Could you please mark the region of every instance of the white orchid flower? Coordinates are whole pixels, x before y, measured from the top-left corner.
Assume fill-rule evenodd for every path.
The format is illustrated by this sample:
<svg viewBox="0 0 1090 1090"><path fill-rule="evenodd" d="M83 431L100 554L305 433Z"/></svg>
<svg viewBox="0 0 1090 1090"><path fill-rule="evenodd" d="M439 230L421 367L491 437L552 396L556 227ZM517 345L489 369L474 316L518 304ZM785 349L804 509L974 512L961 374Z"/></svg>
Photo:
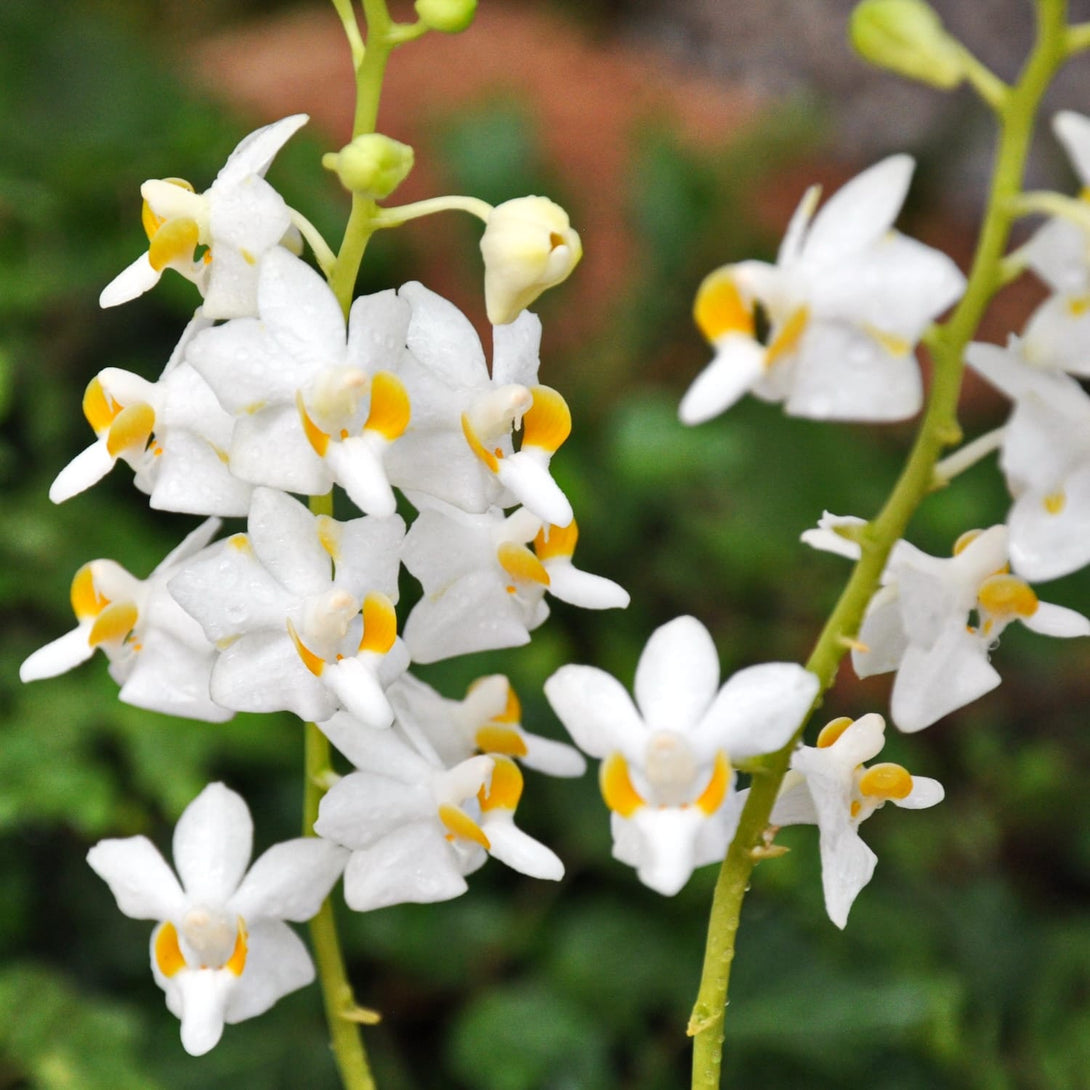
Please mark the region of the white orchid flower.
<svg viewBox="0 0 1090 1090"><path fill-rule="evenodd" d="M221 525L218 519L209 519L184 539L143 581L133 576L111 559L98 559L81 566L71 585L71 602L78 626L30 655L20 666L20 679L25 682L57 676L89 659L98 648L108 657L110 675L120 686L119 699L135 706L174 715L216 722L229 719L234 713L211 698L208 685L216 651L194 619L176 603L167 590L167 582L206 547Z"/></svg>
<svg viewBox="0 0 1090 1090"><path fill-rule="evenodd" d="M720 687L718 656L708 631L693 617L681 617L655 630L641 655L635 677L635 703L617 679L593 666L563 665L544 685L548 700L578 746L589 755L601 759L600 780L604 800L611 811L615 857L635 867L641 882L665 895L674 895L686 883L694 868L721 858L734 832L741 806L740 793L734 792L732 764L782 748L799 727L818 690L818 678L794 663L769 663L742 670Z"/></svg>
<svg viewBox="0 0 1090 1090"><path fill-rule="evenodd" d="M249 711L291 710L304 720L321 721L343 707L378 728L389 726L393 716L384 688L408 666L408 655L396 632L398 550L405 528L399 516L379 520L369 516L341 523L327 516L314 516L296 499L271 489L255 488L246 533L229 537L178 572L169 583L170 593L199 624L218 650L209 681L213 699L226 707Z"/></svg>
<svg viewBox="0 0 1090 1090"><path fill-rule="evenodd" d="M321 800L315 832L352 850L345 872L345 898L350 907L362 911L408 902L428 903L457 897L468 888L465 878L491 855L524 874L542 879L560 880L564 867L553 852L517 828L512 819L524 785L517 764L503 756L473 756L447 769L434 753L423 754L395 730L380 732L369 730L349 716L341 713L321 725L321 729L358 769L338 781Z"/></svg>
<svg viewBox="0 0 1090 1090"><path fill-rule="evenodd" d="M1069 375L1028 366L1024 357L1025 342L1015 340L1007 350L990 344L970 344L965 360L981 375L1014 401L1014 408L1003 433L1000 462L1014 500L1007 521L1010 538L1010 559L1014 571L1030 581L1048 580L1074 572L1090 563L1090 396Z"/></svg>
<svg viewBox="0 0 1090 1090"><path fill-rule="evenodd" d="M387 448L403 433L411 410L404 387L395 372L404 353L408 308L390 292L355 300L347 323L332 290L313 269L283 249L268 254L257 282L257 318L240 318L199 334L188 347L185 358L208 382L225 411L235 419L230 444L230 471L250 483L311 495L325 494L337 482L364 513L385 517L393 514L397 505L383 464Z"/></svg>
<svg viewBox="0 0 1090 1090"><path fill-rule="evenodd" d="M1006 626L1017 620L1039 634L1061 637L1090 636L1090 620L1072 609L1040 601L1030 585L1008 571L1009 538L1006 526L994 526L984 531L971 531L961 536L950 559L931 556L902 540L895 545L883 575L883 585L867 607L851 659L859 677L896 670L891 699L891 716L900 730L914 733L997 687L1001 679L988 657Z"/></svg>
<svg viewBox="0 0 1090 1090"><path fill-rule="evenodd" d="M152 508L196 514L228 516L244 515L249 507L252 486L232 475L226 464L233 424L202 377L184 361L184 353L192 337L212 324L198 313L188 326L159 380L153 383L119 368L105 368L89 383L83 398L83 412L96 435L96 441L78 455L56 477L48 493L53 502L62 502L92 486L109 472L119 459L133 467L135 485L149 495Z"/></svg>
<svg viewBox="0 0 1090 1090"><path fill-rule="evenodd" d="M156 983L165 991L167 1007L180 1019L182 1045L192 1056L206 1053L219 1042L224 1026L261 1014L284 995L313 981L315 973L305 946L284 921L301 922L313 917L342 871L348 854L337 845L314 838L300 838L274 845L249 866L252 847L252 821L244 800L221 783L210 784L186 807L174 830L173 855L177 876L150 841L142 836L101 841L88 852L88 864L107 882L122 912L132 918L158 921L150 942L151 966Z"/></svg>
<svg viewBox="0 0 1090 1090"><path fill-rule="evenodd" d="M477 334L465 316L450 303L415 282L399 288L398 297L412 306L406 337L409 352L402 360L398 374L407 389L413 415L403 438L391 449L387 461L391 478L418 506L417 493L427 502L437 499L469 512L480 513L492 506L508 508L521 503L545 521L563 527L572 520L572 506L549 472L550 459L571 432L570 411L561 395L538 381L541 322L528 311L509 324L493 327L494 354L491 375ZM522 431L517 450L512 433Z"/></svg>
<svg viewBox="0 0 1090 1090"><path fill-rule="evenodd" d="M881 421L904 419L918 412L923 397L914 347L932 320L955 301L964 289L965 279L948 257L891 229L903 202L915 163L909 156L897 155L881 161L845 185L814 215L820 191L815 186L804 196L789 225L775 265L750 260L713 271L700 286L695 303L695 321L714 348L716 356L692 384L679 405L681 421L694 425L719 414L748 392L768 401L783 401L787 414L822 419ZM758 329L758 316L769 325Z"/></svg>
<svg viewBox="0 0 1090 1090"><path fill-rule="evenodd" d="M426 739L446 766L450 767L479 753L509 757L528 767L551 775L567 777L581 775L587 767L584 758L574 747L527 731L521 724L521 704L508 679L502 675L490 675L474 681L461 701L446 699L428 685L406 672L391 685L388 694L402 728Z"/></svg>
<svg viewBox="0 0 1090 1090"><path fill-rule="evenodd" d="M888 801L901 808L922 809L939 803L945 795L941 784L930 778L910 775L902 766L887 762L867 767L863 764L883 749L885 723L880 715L870 713L854 721L846 717L829 722L821 732L815 747L802 746L792 755L791 766L769 820L773 825L816 824L819 828L823 888L828 916L841 929L856 897L872 876L878 857L859 837L858 826Z"/></svg>
<svg viewBox="0 0 1090 1090"><path fill-rule="evenodd" d="M256 281L264 257L292 233L291 212L279 194L263 178L280 147L309 119L300 113L254 131L238 144L208 190L198 195L190 184L178 179L152 179L142 185L144 227L149 239L149 250L119 274L101 293L100 306L111 307L128 301L152 288L168 266L195 283L203 296L202 312L206 318L221 319L256 314Z"/></svg>

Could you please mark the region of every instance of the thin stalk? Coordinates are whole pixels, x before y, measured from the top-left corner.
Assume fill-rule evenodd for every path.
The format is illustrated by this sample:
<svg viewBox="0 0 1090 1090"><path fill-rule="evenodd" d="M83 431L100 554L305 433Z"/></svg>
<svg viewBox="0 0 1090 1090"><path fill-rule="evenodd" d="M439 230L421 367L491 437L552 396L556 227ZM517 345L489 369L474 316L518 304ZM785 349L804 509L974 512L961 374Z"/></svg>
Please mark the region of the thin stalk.
<svg viewBox="0 0 1090 1090"><path fill-rule="evenodd" d="M357 1023L371 1021L356 1003L348 978L335 920L331 897L327 897L309 926L318 978L322 992L332 1050L345 1090L375 1090L375 1084ZM313 836L321 800L328 787L331 767L329 742L313 722L305 725L303 816L303 835ZM332 493L310 498L309 507L313 514L333 515Z"/></svg>
<svg viewBox="0 0 1090 1090"><path fill-rule="evenodd" d="M997 109L1000 128L993 178L985 215L965 293L951 318L926 339L935 365L928 403L910 456L883 509L861 535L862 554L815 645L806 667L818 676L822 693L832 685L842 658L874 592L892 546L901 537L911 517L931 487L934 467L942 450L961 439L956 413L963 369L962 356L1000 282L1000 263L1010 230L1014 200L1021 187L1030 136L1040 99L1066 55L1066 0L1039 0L1036 42L1020 78ZM735 940L743 900L755 865L761 857L763 836L793 750L802 735L802 727L783 749L759 761L737 831L721 868L713 899L702 978L688 1027L694 1039L692 1090L716 1090L720 1085L724 1020Z"/></svg>

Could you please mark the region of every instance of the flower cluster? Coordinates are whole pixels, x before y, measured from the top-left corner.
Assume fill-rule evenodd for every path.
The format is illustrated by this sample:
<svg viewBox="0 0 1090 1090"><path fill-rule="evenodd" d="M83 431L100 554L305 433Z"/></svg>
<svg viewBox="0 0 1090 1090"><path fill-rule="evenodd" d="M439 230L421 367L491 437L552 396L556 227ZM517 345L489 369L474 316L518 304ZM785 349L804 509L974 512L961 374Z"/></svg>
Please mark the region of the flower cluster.
<svg viewBox="0 0 1090 1090"><path fill-rule="evenodd" d="M948 558L931 556L905 540L895 542L851 645L851 661L858 677L893 672L890 717L903 732L919 731L996 687L1001 677L989 660L1005 628L1016 620L1038 634L1063 637L1090 636L1090 619L1069 608L1041 601L1029 583L1069 574L1090 562L1090 400L1076 378L1089 375L1090 219L1084 196L1076 202L1047 198L1045 204L1059 210L1016 255L1053 290L1008 347L972 343L964 360L1015 403L1008 425L937 466L938 480L996 446L1014 500L1006 524L964 531ZM715 356L681 400L680 418L691 425L715 416L749 391L803 417L880 422L913 415L922 405L922 385L913 350L933 319L960 297L966 282L949 258L891 230L913 170L908 156L893 156L871 167L842 188L815 216L818 190L808 190L790 223L775 265L751 261L714 270L697 290L695 322L714 347ZM884 721L874 713L829 724L814 747L796 749L771 824L818 824L827 912L842 927L854 898L873 873L875 857L858 837L858 824L887 800L906 807L931 806L943 797L940 785L893 765L863 766L881 749ZM616 854L637 863L647 884L669 891L629 835L617 817L634 818L647 790L633 787L616 742L604 743L563 701L571 667L552 680L559 713L582 746L606 759L602 786L614 815ZM827 514L802 539L820 549L857 561L872 544L865 520ZM1054 125L1083 183L1090 182L1090 119L1063 112ZM619 710L611 722L627 721Z"/></svg>
<svg viewBox="0 0 1090 1090"><path fill-rule="evenodd" d="M107 367L89 383L82 405L95 441L58 474L50 495L58 503L95 484L121 460L158 509L209 516L144 580L105 558L83 565L71 584L76 628L28 657L20 671L24 681L54 676L103 651L125 701L150 710L218 722L239 712L288 711L317 724L355 768L324 794L313 838L276 845L244 877L252 829L246 803L222 785L210 785L186 810L175 833L178 881L146 838L102 842L88 857L128 915L158 921L151 943L151 966L192 1054L212 1048L226 1023L250 1017L314 976L308 954L284 922L310 918L343 870L347 903L357 910L454 897L489 854L528 875L557 881L564 873L560 859L514 824L524 779L516 761L558 776L578 775L585 763L573 748L523 731L517 698L503 676L484 677L461 701L446 698L410 673L413 664L523 644L548 615L547 594L592 609L624 607L629 597L619 585L574 566L577 529L570 502L550 472L550 461L572 429L564 397L538 379L541 324L524 306L571 271L581 248L563 213L543 197L509 202L490 216L483 241L488 309L495 321L491 367L467 317L418 282L356 299L346 313L331 288L299 255L314 232L263 177L277 151L307 119L299 114L256 131L240 143L206 193L171 178L142 185L148 250L103 290L103 307L130 301L172 269L194 283L203 299L158 380ZM359 510L359 517L335 518L331 500L308 506L296 496L325 497L336 485ZM401 624L397 615L402 567L422 588ZM246 518L245 530L214 539L230 516Z"/></svg>

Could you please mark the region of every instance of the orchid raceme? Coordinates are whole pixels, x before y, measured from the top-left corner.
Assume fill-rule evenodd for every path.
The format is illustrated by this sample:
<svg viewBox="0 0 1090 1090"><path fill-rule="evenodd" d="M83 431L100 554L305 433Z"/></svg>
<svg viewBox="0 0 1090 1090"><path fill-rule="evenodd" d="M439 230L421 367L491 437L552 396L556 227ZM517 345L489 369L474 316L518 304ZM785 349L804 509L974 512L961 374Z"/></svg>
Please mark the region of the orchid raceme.
<svg viewBox="0 0 1090 1090"><path fill-rule="evenodd" d="M315 832L352 850L345 872L345 898L350 907L362 911L407 902L429 903L457 897L468 888L464 877L480 867L489 854L529 876L558 881L564 868L553 852L514 826L513 815L522 791L522 777L513 761L503 756L474 756L447 767L428 746L422 751L398 731L375 732L342 712L321 725L324 733L358 769L338 781L322 799Z"/></svg>
<svg viewBox="0 0 1090 1090"><path fill-rule="evenodd" d="M184 539L144 580L137 579L111 559L97 559L82 566L72 581L70 598L78 626L30 655L20 666L20 679L25 682L57 676L79 665L101 649L110 662L109 672L120 687L119 699L138 707L208 721L224 721L234 713L209 696L209 678L216 651L199 626L169 595L166 584L182 567L201 553L218 530L219 520L209 519Z"/></svg>
<svg viewBox="0 0 1090 1090"><path fill-rule="evenodd" d="M890 229L905 198L914 165L912 158L900 154L881 161L849 182L814 215L820 191L814 186L805 194L789 225L775 265L752 261L723 267L709 274L698 290L694 311L696 323L715 350L715 357L693 383L679 405L681 421L694 425L718 415L748 392L766 400L784 402L787 414L823 419L882 421L903 419L918 412L922 399L922 386L913 348L931 321L960 297L966 281L948 257ZM758 308L768 322L767 335L757 329Z"/></svg>
<svg viewBox="0 0 1090 1090"><path fill-rule="evenodd" d="M313 515L294 498L271 489L256 488L245 534L237 534L220 542L178 572L170 582L170 593L199 624L218 651L209 682L213 699L226 707L251 711L291 710L304 719L320 722L344 706L375 727L387 727L394 717L384 689L408 664L408 656L396 632L398 551L404 531L402 519L367 516L345 522Z"/></svg>
<svg viewBox="0 0 1090 1090"><path fill-rule="evenodd" d="M884 744L884 719L873 712L854 721L846 717L828 723L820 734L815 747L803 746L792 753L791 768L771 815L773 825L817 824L819 828L823 886L828 917L843 929L854 899L871 878L878 857L859 837L858 826L888 801L901 808L918 809L938 804L945 794L937 780L911 775L900 765L885 763L867 767L862 763L878 755Z"/></svg>
<svg viewBox="0 0 1090 1090"><path fill-rule="evenodd" d="M1090 398L1076 380L1063 373L1027 365L1023 354L1024 342L1013 341L1008 350L982 343L971 345L966 357L968 364L1015 403L1003 435L1000 462L1014 499L1007 521L1010 537L1010 559L1014 571L1029 580L1049 580L1078 570L1090 563Z"/></svg>
<svg viewBox="0 0 1090 1090"><path fill-rule="evenodd" d="M189 183L176 178L147 180L140 189L144 200L143 221L150 248L105 287L99 301L104 308L124 303L154 287L165 268L173 268L197 285L203 297L202 314L212 320L256 314L256 281L264 256L293 235L291 212L280 196L263 178L280 147L309 119L299 113L251 133L238 144L207 191L198 195Z"/></svg>
<svg viewBox="0 0 1090 1090"><path fill-rule="evenodd" d="M732 764L781 748L800 726L818 689L818 679L800 666L788 663L763 664L740 671L719 688L719 660L709 632L694 617L681 617L655 630L641 655L635 677L635 703L616 678L593 666L563 665L544 685L548 700L580 749L601 760L600 783L611 816L615 857L635 867L641 882L661 893L672 896L686 883L694 868L721 858L732 836L740 802L733 788Z"/></svg>
<svg viewBox="0 0 1090 1090"><path fill-rule="evenodd" d="M969 531L960 538L950 559L930 556L903 540L895 545L883 576L883 585L868 605L852 655L853 667L860 678L896 670L891 699L892 720L904 732L918 731L992 690L1002 678L989 661L989 654L1008 624L1018 621L1039 634L1061 637L1090 636L1090 620L1070 608L1040 601L1028 583L1009 572L1009 536L1006 526L994 526L984 531Z"/></svg>
<svg viewBox="0 0 1090 1090"><path fill-rule="evenodd" d="M208 785L184 811L174 831L173 854L177 877L150 841L143 836L101 841L88 853L88 862L110 887L122 912L132 918L158 921L150 942L151 966L156 983L165 991L168 1008L180 1019L182 1044L191 1055L205 1054L219 1042L225 1023L236 1023L264 1012L284 995L311 982L315 971L304 945L284 921L302 922L313 916L344 868L347 853L336 845L313 838L301 838L274 845L250 865L253 825L245 802L234 792L219 783Z"/></svg>

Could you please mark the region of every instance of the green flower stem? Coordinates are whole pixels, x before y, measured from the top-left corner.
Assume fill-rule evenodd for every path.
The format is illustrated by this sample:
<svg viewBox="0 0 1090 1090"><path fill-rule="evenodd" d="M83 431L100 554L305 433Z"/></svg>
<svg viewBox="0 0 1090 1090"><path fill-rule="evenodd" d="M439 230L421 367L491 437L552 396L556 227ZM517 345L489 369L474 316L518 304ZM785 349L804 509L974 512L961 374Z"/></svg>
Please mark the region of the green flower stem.
<svg viewBox="0 0 1090 1090"><path fill-rule="evenodd" d="M375 230L399 226L406 222L442 211L455 210L467 212L486 223L493 210L493 206L481 199L468 196L451 195L426 199L401 206L380 209L372 218L372 225Z"/></svg>
<svg viewBox="0 0 1090 1090"><path fill-rule="evenodd" d="M357 1022L374 1020L358 1007L348 980L330 896L309 925L318 978L321 987L332 1049L345 1090L376 1090ZM312 835L320 801L325 792L324 782L330 766L329 742L312 722L305 727L305 762L304 835Z"/></svg>
<svg viewBox="0 0 1090 1090"><path fill-rule="evenodd" d="M421 24L397 24L390 18L385 0L363 0L363 9L367 27L366 45L358 56L352 33L347 34L356 64L356 104L352 138L375 131L384 76L389 57L395 47L422 35L427 29ZM374 222L378 209L374 200L353 194L352 205L341 248L328 276L328 280L346 315L350 307L356 280L366 247L376 228ZM348 31L348 23L342 10L344 0L333 0Z"/></svg>
<svg viewBox="0 0 1090 1090"><path fill-rule="evenodd" d="M357 1023L377 1021L356 1004L348 979L335 920L331 897L327 897L309 925L318 978L320 983L333 1052L345 1090L376 1090ZM305 730L303 832L305 836L313 836L320 803L330 783L331 766L329 742L314 723L306 723ZM333 512L332 494L310 497L309 508L313 514L331 516Z"/></svg>
<svg viewBox="0 0 1090 1090"><path fill-rule="evenodd" d="M1000 264L1012 221L1014 200L1021 187L1029 141L1040 99L1067 54L1066 0L1038 0L1038 37L1023 72L997 109L1000 129L995 168L985 216L964 295L949 321L925 338L934 362L932 384L926 409L910 456L882 511L861 534L862 553L806 664L819 678L822 693L833 684L842 657L855 636L891 550L932 485L934 467L942 450L961 439L956 413L963 369L962 356L1000 282ZM802 726L787 746L758 762L735 837L724 860L714 893L702 979L688 1028L694 1038L692 1090L718 1090L721 1075L723 1030L731 965L742 902L754 867L766 852L765 839L770 815L794 748L802 734Z"/></svg>

